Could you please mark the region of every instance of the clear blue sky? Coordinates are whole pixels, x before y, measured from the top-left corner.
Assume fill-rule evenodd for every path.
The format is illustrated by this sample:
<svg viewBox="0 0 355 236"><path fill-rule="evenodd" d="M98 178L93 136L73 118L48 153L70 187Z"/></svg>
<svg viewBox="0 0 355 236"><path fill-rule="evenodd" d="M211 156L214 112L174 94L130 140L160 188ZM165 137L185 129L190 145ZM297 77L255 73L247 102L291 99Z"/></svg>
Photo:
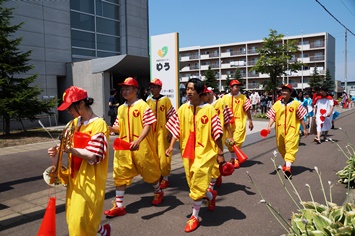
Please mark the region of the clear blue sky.
<svg viewBox="0 0 355 236"><path fill-rule="evenodd" d="M179 33L179 47L204 46L258 40L268 37L269 29L277 30L278 33L290 36L323 32L327 32L336 38L336 80L344 81L345 59L345 29L314 0L268 0L270 1L259 0L149 0L149 24L150 36L175 32ZM323 5L342 23L352 32L355 34L355 0L317 0ZM355 36L348 32L347 53L347 81L355 81Z"/></svg>

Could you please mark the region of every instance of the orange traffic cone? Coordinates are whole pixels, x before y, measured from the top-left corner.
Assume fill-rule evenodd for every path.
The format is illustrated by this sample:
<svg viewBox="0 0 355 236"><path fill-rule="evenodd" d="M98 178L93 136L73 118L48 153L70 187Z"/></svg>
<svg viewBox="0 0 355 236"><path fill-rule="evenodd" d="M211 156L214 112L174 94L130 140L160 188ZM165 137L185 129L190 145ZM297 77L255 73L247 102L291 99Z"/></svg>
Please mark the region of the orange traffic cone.
<svg viewBox="0 0 355 236"><path fill-rule="evenodd" d="M37 236L55 236L56 234L56 199L55 197L51 197L49 200L45 213L43 218L42 223L38 232Z"/></svg>
<svg viewBox="0 0 355 236"><path fill-rule="evenodd" d="M182 157L185 158L194 159L195 155L195 132L190 132L190 134L185 148Z"/></svg>
<svg viewBox="0 0 355 236"><path fill-rule="evenodd" d="M129 142L125 141L120 138L116 138L114 141L113 145L113 149L116 150L130 150L130 148L131 144Z"/></svg>
<svg viewBox="0 0 355 236"><path fill-rule="evenodd" d="M236 145L234 145L236 144L232 145L232 147L237 157L239 164L241 164L245 162L248 158L246 154Z"/></svg>
<svg viewBox="0 0 355 236"><path fill-rule="evenodd" d="M343 109L347 109L348 107L348 101L347 100L344 102Z"/></svg>

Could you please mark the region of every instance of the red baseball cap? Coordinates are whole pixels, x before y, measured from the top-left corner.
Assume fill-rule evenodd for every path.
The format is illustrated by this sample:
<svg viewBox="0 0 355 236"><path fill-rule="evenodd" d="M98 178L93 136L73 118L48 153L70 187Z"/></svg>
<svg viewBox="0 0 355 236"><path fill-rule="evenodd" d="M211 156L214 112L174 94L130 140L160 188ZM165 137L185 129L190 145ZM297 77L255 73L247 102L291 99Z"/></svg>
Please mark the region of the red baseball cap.
<svg viewBox="0 0 355 236"><path fill-rule="evenodd" d="M213 91L211 87L206 87L206 85L204 85L204 89L203 93L213 93Z"/></svg>
<svg viewBox="0 0 355 236"><path fill-rule="evenodd" d="M117 85L122 86L133 86L137 88L139 87L138 84L138 83L134 78L130 77L129 77L125 79L123 83L120 83Z"/></svg>
<svg viewBox="0 0 355 236"><path fill-rule="evenodd" d="M63 102L57 109L57 110L62 111L68 109L72 103L88 98L87 91L81 88L74 86L70 86L63 94Z"/></svg>
<svg viewBox="0 0 355 236"><path fill-rule="evenodd" d="M231 87L235 85L242 85L242 83L237 80L232 80L229 85Z"/></svg>
<svg viewBox="0 0 355 236"><path fill-rule="evenodd" d="M293 87L289 84L283 84L285 85L281 85L281 89L286 88L290 90L291 92L293 89Z"/></svg>
<svg viewBox="0 0 355 236"><path fill-rule="evenodd" d="M156 78L155 78L150 82L149 83L150 86L151 84L156 85L162 87L162 81L160 79Z"/></svg>

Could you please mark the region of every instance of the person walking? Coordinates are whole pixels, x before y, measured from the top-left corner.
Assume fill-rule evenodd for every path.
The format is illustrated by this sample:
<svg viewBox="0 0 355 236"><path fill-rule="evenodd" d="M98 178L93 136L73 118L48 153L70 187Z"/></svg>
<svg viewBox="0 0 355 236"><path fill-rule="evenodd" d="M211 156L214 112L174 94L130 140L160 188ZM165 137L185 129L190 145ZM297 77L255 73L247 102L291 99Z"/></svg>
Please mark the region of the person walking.
<svg viewBox="0 0 355 236"><path fill-rule="evenodd" d="M271 109L266 114L269 119L269 122L267 128L270 132L272 126L275 122L276 138L276 144L281 155L285 163L282 168L286 177L292 178L291 167L292 164L295 160L296 154L298 150L300 135L299 136L300 125L302 125L304 132L304 136L307 137L308 136L308 132L305 126L304 117L307 113L307 111L300 102L291 97L291 94L293 90L292 86L290 84L286 84L281 86L282 98L274 103Z"/></svg>
<svg viewBox="0 0 355 236"><path fill-rule="evenodd" d="M66 147L64 152L68 153L68 160L69 172L65 182L67 182L66 193L66 218L68 226L69 235L73 236L90 235L97 235L97 233L107 236L111 236L111 226L108 224L100 225L104 205L106 182L108 167L108 149L109 131L106 122L95 114L91 108L94 100L88 97L87 93L84 89L74 86L70 86L65 92L63 96L63 102L58 108L59 111L68 111L75 119L69 123L71 127L66 127L75 131L72 139L73 147ZM58 150L57 146L48 149L49 156L53 158L57 156ZM74 137L85 137L80 139Z"/></svg>
<svg viewBox="0 0 355 236"><path fill-rule="evenodd" d="M154 199L152 202L153 205L160 205L163 199L164 193L160 188L160 183L159 181L161 174L159 166L159 158L156 152L155 145L153 138L153 133L151 130L152 125L157 121L151 109L147 103L138 97L138 83L133 77L127 77L123 83L120 83L122 95L126 101L118 110L118 116L114 126L109 128L111 132L119 133L121 139L130 143L130 150L115 150L114 154L113 177L116 188L116 196L113 208L104 212L105 215L110 218L125 215L126 211L123 202L126 188L131 184L133 178L138 175L142 176L144 181L154 186Z"/></svg>
<svg viewBox="0 0 355 236"><path fill-rule="evenodd" d="M110 126L114 126L113 125L117 117L117 107L120 105L117 102L115 97L117 92L116 93L116 88L115 90L114 88L110 90L110 96L108 105L109 107L108 115L110 118ZM111 134L112 135L114 135L113 131Z"/></svg>
<svg viewBox="0 0 355 236"><path fill-rule="evenodd" d="M257 113L258 108L260 103L260 97L258 92L254 90L250 96L251 104L252 102L252 107L253 115L256 115Z"/></svg>
<svg viewBox="0 0 355 236"><path fill-rule="evenodd" d="M161 174L160 188L164 189L170 186L170 182L168 178L170 174L171 170L171 155L166 157L165 152L167 148L168 148L172 137L171 133L167 130L165 126L170 117L176 112L174 108L171 103L170 99L160 93L162 89L162 83L160 79L154 78L149 84L152 97L148 98L147 102L156 118L157 122L153 124L152 128L157 153L159 157Z"/></svg>
<svg viewBox="0 0 355 236"><path fill-rule="evenodd" d="M315 106L315 113L317 129L317 137L313 139L316 143L321 144L322 140L321 139L321 133L323 132L324 137L323 141L329 141L327 137L328 133L332 126L332 122L334 105L334 101L332 96L328 95L328 88L324 86L320 88L319 96L316 97L314 102Z"/></svg>
<svg viewBox="0 0 355 236"><path fill-rule="evenodd" d="M200 225L199 214L200 208L202 204L202 200L206 195L208 203L208 208L211 212L215 209L216 203L217 191L210 189L209 185L211 181L211 173L215 162L223 163L224 161L222 141L221 141L223 133L219 118L214 107L209 104L204 103L200 96L204 90L204 85L202 81L193 77L188 81L186 89L189 101L181 106L178 110L168 121L166 125L167 129L171 132L173 136L169 147L166 151L166 155L170 155L177 140L180 142L180 150L183 157L183 162L186 178L190 191L189 195L193 202L193 209L192 214L185 227L185 232L191 232L197 229Z"/></svg>
<svg viewBox="0 0 355 236"><path fill-rule="evenodd" d="M249 122L248 125L250 130L253 130L254 127L250 111L251 107L251 103L249 99L244 95L240 93L242 83L237 80L232 80L230 83L230 93L223 96L224 103L231 109L233 116L230 122L231 130L232 130L234 143L240 148L241 148L245 140L246 136L246 131L247 117ZM234 165L235 169L240 167L235 153L234 152L231 145L227 144L231 157L230 162Z"/></svg>
<svg viewBox="0 0 355 236"><path fill-rule="evenodd" d="M229 106L225 105L223 99L214 100L213 90L210 89L205 86L204 91L201 95L202 100L206 103L208 103L212 105L215 109L217 113L220 120L223 131L222 142L222 146L224 146L226 139L228 143L232 142L233 143L234 142L233 138L233 134L230 127L230 120L232 119L233 115L231 111L228 107ZM216 161L212 170L212 180L211 180L209 188L213 190L215 186L219 187L222 183L222 176L219 169L220 166Z"/></svg>

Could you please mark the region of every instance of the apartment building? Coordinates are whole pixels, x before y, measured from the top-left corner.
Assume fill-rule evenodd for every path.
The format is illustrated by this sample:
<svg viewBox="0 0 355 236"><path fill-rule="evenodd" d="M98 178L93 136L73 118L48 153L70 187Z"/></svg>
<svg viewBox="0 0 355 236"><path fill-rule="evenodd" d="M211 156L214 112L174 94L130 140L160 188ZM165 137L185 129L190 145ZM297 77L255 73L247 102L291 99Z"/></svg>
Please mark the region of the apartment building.
<svg viewBox="0 0 355 236"><path fill-rule="evenodd" d="M200 46L180 48L180 82L184 83L193 77L204 79L204 75L209 67L215 72L216 78L219 82L219 89L223 92L227 76L233 77L236 69L239 68L243 78L246 79L246 89L249 90L253 89L262 90L262 82L269 79L269 75L258 73L251 69L256 63L260 55L257 53L257 49L262 47L263 40L252 41L206 46ZM296 72L285 71L288 74L279 79L284 83L288 83L297 89L302 89L309 87L308 82L316 67L320 75L325 75L327 68L334 80L335 78L335 38L327 32L319 33L284 37L281 42L285 43L289 40L295 40L299 48L299 52L294 54L290 62L298 60L304 63L303 68Z"/></svg>

